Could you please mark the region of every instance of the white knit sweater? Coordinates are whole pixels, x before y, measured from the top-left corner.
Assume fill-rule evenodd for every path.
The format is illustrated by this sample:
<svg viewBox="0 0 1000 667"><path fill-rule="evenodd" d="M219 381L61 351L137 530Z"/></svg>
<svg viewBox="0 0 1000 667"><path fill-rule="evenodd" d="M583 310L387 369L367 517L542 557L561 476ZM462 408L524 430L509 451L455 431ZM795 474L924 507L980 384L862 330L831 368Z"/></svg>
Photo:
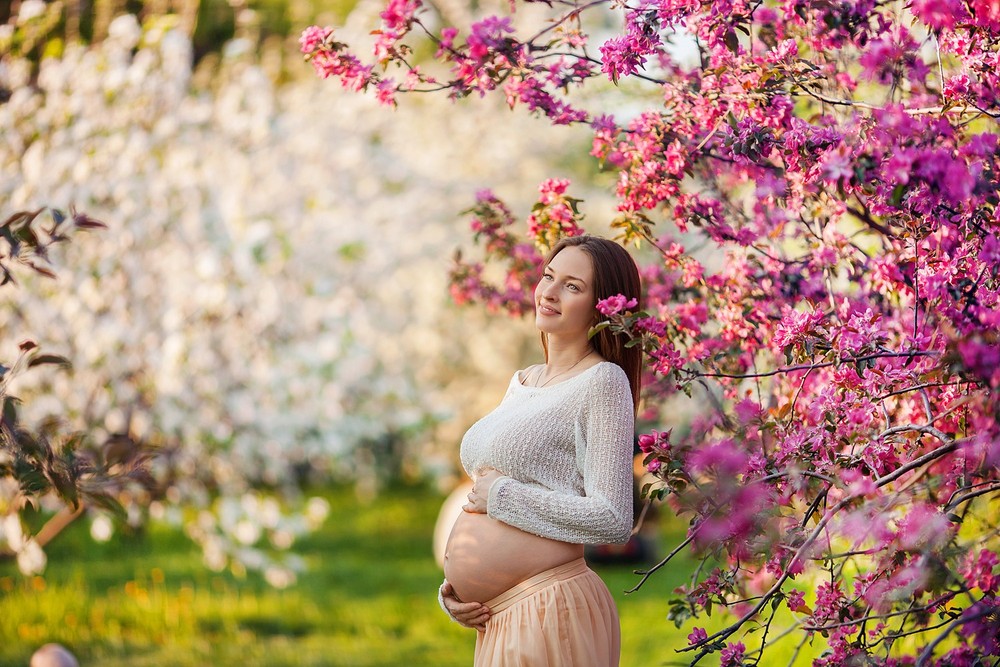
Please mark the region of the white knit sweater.
<svg viewBox="0 0 1000 667"><path fill-rule="evenodd" d="M465 435L461 445L461 461L470 476L484 468L494 468L503 475L492 484L487 503L488 516L525 531L556 540L573 543L627 542L632 528L633 508L632 462L634 430L634 413L628 377L618 364L603 361L562 382L539 388L522 385L516 372L500 405L473 425Z"/></svg>

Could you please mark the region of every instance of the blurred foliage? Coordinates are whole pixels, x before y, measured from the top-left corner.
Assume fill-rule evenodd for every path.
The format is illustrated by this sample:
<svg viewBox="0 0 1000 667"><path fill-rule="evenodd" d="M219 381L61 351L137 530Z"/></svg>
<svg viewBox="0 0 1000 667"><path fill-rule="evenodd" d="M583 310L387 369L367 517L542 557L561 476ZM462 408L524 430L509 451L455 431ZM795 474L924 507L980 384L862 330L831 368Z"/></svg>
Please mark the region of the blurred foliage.
<svg viewBox="0 0 1000 667"><path fill-rule="evenodd" d="M43 642L58 641L71 648L84 664L144 666L167 665L374 666L392 665L453 667L471 664L474 636L441 614L433 593L442 576L431 554L431 535L443 497L424 486L405 486L371 504L360 503L350 487L324 491L332 512L322 529L303 539L299 551L308 562L310 574L288 590L273 590L254 572L243 578L227 573L213 574L200 565L201 552L175 530L153 521L144 532L118 534L107 543L92 543L83 524L74 525L52 550L53 562L45 576L22 579L8 566L0 564L0 665L26 664L32 651ZM597 569L614 596L620 612L623 631L622 665L654 665L677 660L673 649L684 645L691 623L678 630L671 625L651 633L649 619L666 615L669 591L689 578L695 563L683 559L631 596L622 593L638 580L628 567L606 565ZM663 525L665 540L684 534L683 524ZM785 646L781 665L788 664L795 646ZM807 649L794 664L808 664Z"/></svg>
<svg viewBox="0 0 1000 667"><path fill-rule="evenodd" d="M28 4L30 14L38 13L30 29L21 31L9 41L0 35L0 56L8 51L38 59L48 50L58 52L63 42L78 40L88 43L102 40L107 34L108 25L113 17L126 13L134 14L140 21L169 14L177 16L182 26L192 39L196 61L211 53L218 53L226 43L236 37L254 38L258 46L271 38L296 39L302 26L315 22L342 22L357 4L357 0L83 0L65 2L61 0L7 0L0 3L0 25L8 24Z"/></svg>
<svg viewBox="0 0 1000 667"><path fill-rule="evenodd" d="M104 443L98 443L87 433L67 431L60 415L49 415L37 425L23 424L19 408L21 401L9 390L19 375L39 366L54 365L68 370L70 362L61 356L43 353L34 341L27 339L20 341L17 360L11 365L0 364L0 488L11 487L0 498L0 536L5 544L0 549L0 557L16 557L21 570L26 573L40 572L45 566L43 547L77 516L85 505L99 508L125 519L126 511L120 499L123 494L148 494L154 484L145 467L147 458L144 445L124 433L111 434ZM75 211L68 215L59 209L38 210L14 212L0 224L0 287L16 287L16 271L20 268L51 278L56 275L47 267L49 250L53 245L67 241L70 230L86 230L106 227L103 223ZM49 494L56 497L65 505L60 512L37 531L25 532L20 524L20 513L26 505L37 506ZM52 220L48 227L40 222L45 216Z"/></svg>

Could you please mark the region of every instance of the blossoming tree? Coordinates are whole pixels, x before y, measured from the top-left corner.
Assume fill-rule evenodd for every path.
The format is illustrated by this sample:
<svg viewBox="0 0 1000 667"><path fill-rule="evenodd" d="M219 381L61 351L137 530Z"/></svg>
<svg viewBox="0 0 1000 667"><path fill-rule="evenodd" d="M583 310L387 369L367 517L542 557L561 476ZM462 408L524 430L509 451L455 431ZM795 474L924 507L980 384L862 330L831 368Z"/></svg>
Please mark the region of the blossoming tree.
<svg viewBox="0 0 1000 667"><path fill-rule="evenodd" d="M876 664L971 665L985 657L1000 658L1000 561L995 519L1000 490L1000 304L998 176L1000 97L1000 4L995 0L916 0L905 2L798 0L562 0L520 5L461 27L450 26L419 0L392 0L381 14L370 58L351 51L332 28L311 27L302 34L301 49L318 73L394 106L405 91L441 91L455 98L502 92L511 108L524 108L557 124L588 124L594 134L591 155L616 176L617 214L609 224L621 241L657 251L643 270L646 292L642 309L616 298L599 305L609 328L647 350L644 415L652 429L638 439L655 482L644 491L691 519L687 537L649 576L685 547L704 560L670 608L677 623L724 608L732 620L713 633L696 626L681 651L693 664L716 652L724 665L761 664L776 635L775 617L825 649L814 665ZM472 211L474 236L506 271L502 284L487 282L482 264L458 262L453 272L454 297L523 314L541 254L561 235L578 233L581 207L564 180L545 181L522 242L508 206L490 192L480 192ZM661 406L684 395L707 395L714 408L675 428ZM712 248L716 267L693 244ZM622 28L595 39L613 20Z"/></svg>

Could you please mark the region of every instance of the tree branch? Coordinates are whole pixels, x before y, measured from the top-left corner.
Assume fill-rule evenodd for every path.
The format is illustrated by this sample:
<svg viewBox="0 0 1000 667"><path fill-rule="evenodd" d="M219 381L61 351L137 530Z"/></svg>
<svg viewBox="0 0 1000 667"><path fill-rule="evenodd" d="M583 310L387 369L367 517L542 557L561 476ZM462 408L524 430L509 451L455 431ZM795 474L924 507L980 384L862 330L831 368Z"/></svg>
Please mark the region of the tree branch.
<svg viewBox="0 0 1000 667"><path fill-rule="evenodd" d="M886 352L847 358L834 361L788 366L760 373L747 374L708 373L697 371L687 371L698 377L714 377L736 379L745 379L757 377L768 377L784 373L821 368L881 358L893 358L915 356L939 356L940 352L932 351L913 350L908 352Z"/></svg>

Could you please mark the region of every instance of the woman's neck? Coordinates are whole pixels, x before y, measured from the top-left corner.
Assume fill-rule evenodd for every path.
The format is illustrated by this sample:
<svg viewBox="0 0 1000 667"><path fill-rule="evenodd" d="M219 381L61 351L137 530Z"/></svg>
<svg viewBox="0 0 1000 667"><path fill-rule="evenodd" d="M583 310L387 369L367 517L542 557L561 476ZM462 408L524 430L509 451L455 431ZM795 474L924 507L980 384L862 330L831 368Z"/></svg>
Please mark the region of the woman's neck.
<svg viewBox="0 0 1000 667"><path fill-rule="evenodd" d="M550 336L548 340L548 348L546 366L554 370L564 369L580 363L582 359L594 351L587 338L567 340L554 338Z"/></svg>

